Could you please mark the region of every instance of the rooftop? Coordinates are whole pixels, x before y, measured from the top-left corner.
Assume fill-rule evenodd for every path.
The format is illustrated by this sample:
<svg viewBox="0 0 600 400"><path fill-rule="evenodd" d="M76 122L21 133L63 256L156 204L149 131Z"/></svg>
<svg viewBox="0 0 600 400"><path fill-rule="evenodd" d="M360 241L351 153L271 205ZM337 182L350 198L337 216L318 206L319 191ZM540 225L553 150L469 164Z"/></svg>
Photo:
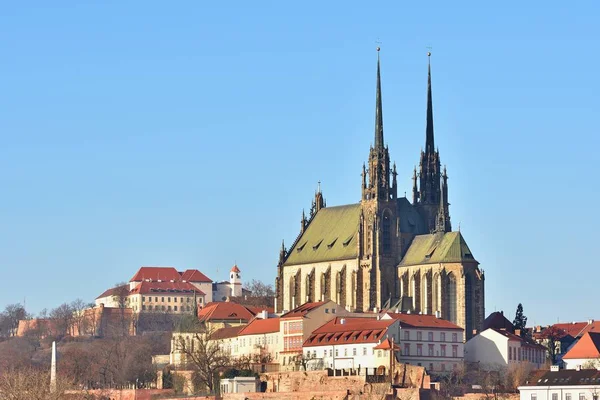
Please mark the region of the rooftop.
<svg viewBox="0 0 600 400"><path fill-rule="evenodd" d="M305 303L286 313L280 316L282 318L298 318L303 317L309 312L323 305L328 302L322 301L324 302L313 302Z"/></svg>
<svg viewBox="0 0 600 400"><path fill-rule="evenodd" d="M563 357L563 359L596 359L600 358L600 333L596 332L586 332L573 346Z"/></svg>
<svg viewBox="0 0 600 400"><path fill-rule="evenodd" d="M438 319L435 315L425 314L390 313L386 313L387 317L400 321L401 328L429 328L446 329L463 331L463 328L449 321L439 318Z"/></svg>
<svg viewBox="0 0 600 400"><path fill-rule="evenodd" d="M246 307L235 303L227 302L211 302L199 311L198 316L200 321L210 322L211 321L241 321L248 322L256 315Z"/></svg>
<svg viewBox="0 0 600 400"><path fill-rule="evenodd" d="M343 317L336 317L315 330L304 343L303 346L322 346L336 344L373 343L378 343L385 334L390 326L396 322L394 319L376 320L369 318Z"/></svg>
<svg viewBox="0 0 600 400"><path fill-rule="evenodd" d="M600 385L600 371L593 369L583 369L581 370L568 370L548 371L536 380L529 383L523 386L563 386L586 385L592 385L596 386Z"/></svg>
<svg viewBox="0 0 600 400"><path fill-rule="evenodd" d="M269 318L265 319L255 318L239 332L239 336L261 334L263 334L279 332L280 328L280 322L279 318Z"/></svg>
<svg viewBox="0 0 600 400"><path fill-rule="evenodd" d="M129 294L186 294L188 295L196 293L198 295L204 296L206 294L190 283L186 282L154 281L144 281L131 290Z"/></svg>

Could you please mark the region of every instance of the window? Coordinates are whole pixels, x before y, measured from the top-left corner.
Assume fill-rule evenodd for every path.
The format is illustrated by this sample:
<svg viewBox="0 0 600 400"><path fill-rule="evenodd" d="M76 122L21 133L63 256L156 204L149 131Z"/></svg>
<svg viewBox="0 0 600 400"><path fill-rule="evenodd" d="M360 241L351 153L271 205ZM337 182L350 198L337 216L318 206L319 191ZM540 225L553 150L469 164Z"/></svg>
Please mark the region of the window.
<svg viewBox="0 0 600 400"><path fill-rule="evenodd" d="M422 332L418 331L417 334L417 341L421 341L422 339Z"/></svg>
<svg viewBox="0 0 600 400"><path fill-rule="evenodd" d="M367 348L365 347L363 347L363 356L366 356L367 354Z"/></svg>
<svg viewBox="0 0 600 400"><path fill-rule="evenodd" d="M165 297L161 297L161 301L164 302L165 301Z"/></svg>
<svg viewBox="0 0 600 400"><path fill-rule="evenodd" d="M454 342L458 342L457 335L457 333L453 333L452 336L452 341Z"/></svg>
<svg viewBox="0 0 600 400"><path fill-rule="evenodd" d="M326 315L327 314L329 313L329 309L326 308L325 311Z"/></svg>
<svg viewBox="0 0 600 400"><path fill-rule="evenodd" d="M404 334L405 340L410 340L410 331L405 331Z"/></svg>
<svg viewBox="0 0 600 400"><path fill-rule="evenodd" d="M441 345L440 347L441 351L441 355L442 357L446 357L446 345Z"/></svg>
<svg viewBox="0 0 600 400"><path fill-rule="evenodd" d="M429 357L434 356L434 346L433 344L429 344L428 347L428 355L431 356Z"/></svg>
<svg viewBox="0 0 600 400"><path fill-rule="evenodd" d="M510 347L507 349L509 350L508 353L508 357L509 361L511 361L513 357L512 356L512 348Z"/></svg>
<svg viewBox="0 0 600 400"><path fill-rule="evenodd" d="M458 358L458 347L457 345L453 345L452 348L452 357L456 358L457 356Z"/></svg>
<svg viewBox="0 0 600 400"><path fill-rule="evenodd" d="M382 354L381 350L378 350L377 355L377 357L381 357L382 355Z"/></svg>
<svg viewBox="0 0 600 400"><path fill-rule="evenodd" d="M142 302L146 301L145 300L145 296L142 296Z"/></svg>
<svg viewBox="0 0 600 400"><path fill-rule="evenodd" d="M169 296L168 298L168 302L171 302L171 298Z"/></svg>
<svg viewBox="0 0 600 400"><path fill-rule="evenodd" d="M433 371L434 368L433 363L430 363L429 366L429 371Z"/></svg>
<svg viewBox="0 0 600 400"><path fill-rule="evenodd" d="M181 304L182 303L184 302L184 298L182 296L180 299Z"/></svg>
<svg viewBox="0 0 600 400"><path fill-rule="evenodd" d="M417 356L422 356L422 346L421 344L417 344Z"/></svg>
<svg viewBox="0 0 600 400"><path fill-rule="evenodd" d="M433 336L433 332L428 332L428 341L432 341L434 340Z"/></svg>
<svg viewBox="0 0 600 400"><path fill-rule="evenodd" d="M356 356L357 354L357 349L355 348L353 348L353 356Z"/></svg>
<svg viewBox="0 0 600 400"><path fill-rule="evenodd" d="M177 298L175 296L174 298L174 302L177 302Z"/></svg>
<svg viewBox="0 0 600 400"><path fill-rule="evenodd" d="M146 310L146 306L144 305L142 305L142 310Z"/></svg>
<svg viewBox="0 0 600 400"><path fill-rule="evenodd" d="M579 400L584 400L586 399L585 394L586 393L579 393Z"/></svg>
<svg viewBox="0 0 600 400"><path fill-rule="evenodd" d="M404 355L409 356L410 354L410 344L406 343L404 345Z"/></svg>
<svg viewBox="0 0 600 400"><path fill-rule="evenodd" d="M332 357L332 351L330 348L329 353L329 357Z"/></svg>
<svg viewBox="0 0 600 400"><path fill-rule="evenodd" d="M158 297L155 297L155 302L158 302Z"/></svg>
<svg viewBox="0 0 600 400"><path fill-rule="evenodd" d="M536 393L532 393L531 396L531 400L537 400L537 395Z"/></svg>
<svg viewBox="0 0 600 400"><path fill-rule="evenodd" d="M176 306L174 306L174 311L178 311L178 307Z"/></svg>
<svg viewBox="0 0 600 400"><path fill-rule="evenodd" d="M573 400L571 399L571 395L570 393L566 393L565 396L565 400Z"/></svg>
<svg viewBox="0 0 600 400"><path fill-rule="evenodd" d="M558 400L558 393L552 393L552 400Z"/></svg>
<svg viewBox="0 0 600 400"><path fill-rule="evenodd" d="M335 356L338 357L339 356L339 352L337 348L335 350Z"/></svg>
<svg viewBox="0 0 600 400"><path fill-rule="evenodd" d="M344 350L344 356L347 356L348 354L348 350L346 347Z"/></svg>
<svg viewBox="0 0 600 400"><path fill-rule="evenodd" d="M336 309L335 308L331 310L333 315L334 314L336 313Z"/></svg>
<svg viewBox="0 0 600 400"><path fill-rule="evenodd" d="M445 332L441 332L443 333L440 333L440 341L444 342L446 341L446 337L444 336L446 336Z"/></svg>
<svg viewBox="0 0 600 400"><path fill-rule="evenodd" d="M168 311L171 311L171 307L170 304L168 307Z"/></svg>

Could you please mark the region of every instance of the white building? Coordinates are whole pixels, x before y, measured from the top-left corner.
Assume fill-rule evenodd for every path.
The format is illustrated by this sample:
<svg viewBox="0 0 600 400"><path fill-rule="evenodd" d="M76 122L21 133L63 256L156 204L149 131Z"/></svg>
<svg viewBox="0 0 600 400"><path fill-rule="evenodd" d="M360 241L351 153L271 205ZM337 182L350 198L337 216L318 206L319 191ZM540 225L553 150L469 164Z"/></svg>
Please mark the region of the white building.
<svg viewBox="0 0 600 400"><path fill-rule="evenodd" d="M259 380L255 377L237 377L229 379L224 378L220 380L220 394L229 393L240 393L257 392L258 388Z"/></svg>
<svg viewBox="0 0 600 400"><path fill-rule="evenodd" d="M260 318L255 318L247 325L240 330L231 352L232 357L246 357L250 359L252 364L265 364L278 363L282 346L282 342L280 332L280 323L279 318L267 318L265 311Z"/></svg>
<svg viewBox="0 0 600 400"><path fill-rule="evenodd" d="M520 400L598 400L600 392L600 373L597 369L565 370L560 370L554 365L551 370L547 372L536 380L518 388L520 393Z"/></svg>
<svg viewBox="0 0 600 400"><path fill-rule="evenodd" d="M490 328L483 331L472 338L465 345L465 360L468 362L478 362L482 365L486 365L490 367L507 367L519 364L529 364L536 369L540 369L545 364L546 358L546 348L536 343L527 341L521 337L504 330Z"/></svg>
<svg viewBox="0 0 600 400"><path fill-rule="evenodd" d="M400 331L398 335L392 333L392 338L400 347L400 354L399 358L401 362L425 367L429 373L446 374L462 366L464 359L464 329L449 321L439 318L434 315L422 314L392 313L386 313L381 320L395 319L400 325Z"/></svg>
<svg viewBox="0 0 600 400"><path fill-rule="evenodd" d="M217 282L213 283L211 288L212 294L212 298L216 301L225 301L229 297L237 297L242 296L242 288L241 273L237 265L234 265L230 271L229 277L229 281L225 281Z"/></svg>
<svg viewBox="0 0 600 400"><path fill-rule="evenodd" d="M329 368L338 369L351 369L358 370L383 368L387 370L393 359L389 348L378 347L389 338L391 343L392 337L398 337L400 330L400 325L398 321L393 319L379 320L367 316L363 318L351 317L336 317L314 331L303 344L304 359L307 360L307 368L313 370ZM395 351L399 350L398 346L394 346Z"/></svg>
<svg viewBox="0 0 600 400"><path fill-rule="evenodd" d="M562 360L566 369L589 368L600 368L600 333L596 332L587 332L571 347L563 357Z"/></svg>

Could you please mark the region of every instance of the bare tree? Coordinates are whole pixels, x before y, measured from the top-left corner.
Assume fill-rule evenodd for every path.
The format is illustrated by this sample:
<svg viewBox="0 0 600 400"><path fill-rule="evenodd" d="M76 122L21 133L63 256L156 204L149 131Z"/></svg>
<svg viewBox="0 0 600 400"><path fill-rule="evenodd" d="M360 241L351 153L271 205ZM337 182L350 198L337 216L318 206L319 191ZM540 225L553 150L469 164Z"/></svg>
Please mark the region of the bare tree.
<svg viewBox="0 0 600 400"><path fill-rule="evenodd" d="M78 298L70 303L70 307L73 313L73 324L77 331L78 335L82 335L86 333L88 328L89 323L88 322L85 313L86 308L87 310L87 305L82 299Z"/></svg>
<svg viewBox="0 0 600 400"><path fill-rule="evenodd" d="M4 311L0 315L0 337L7 337L16 336L17 330L19 324L19 320L23 320L27 318L27 314L24 307L20 304L16 303L17 304L10 304L6 306Z"/></svg>
<svg viewBox="0 0 600 400"><path fill-rule="evenodd" d="M66 391L70 387L61 377L57 377L56 386L55 390L51 391L50 386L50 373L30 368L25 369L13 370L8 373L0 374L0 398L14 400L56 400L63 399Z"/></svg>
<svg viewBox="0 0 600 400"><path fill-rule="evenodd" d="M251 291L251 297L274 297L275 293L272 285L263 283L264 282L254 279L247 285L247 289Z"/></svg>
<svg viewBox="0 0 600 400"><path fill-rule="evenodd" d="M207 390L213 394L218 382L218 373L233 364L228 354L222 351L216 341L210 340L211 332L197 332L191 335L191 340L186 340L183 336L179 336L176 343L183 354L188 365L194 369L195 373L195 381L205 386Z"/></svg>
<svg viewBox="0 0 600 400"><path fill-rule="evenodd" d="M50 311L50 318L53 322L53 324L56 328L58 335L68 335L72 333L72 327L74 316L73 309L69 303L64 303L59 306L55 308Z"/></svg>
<svg viewBox="0 0 600 400"><path fill-rule="evenodd" d="M560 348L560 342L567 334L564 330L559 328L555 326L549 326L541 332L540 336L543 340L548 352L548 358L551 363L555 364L557 360L557 356L559 352Z"/></svg>

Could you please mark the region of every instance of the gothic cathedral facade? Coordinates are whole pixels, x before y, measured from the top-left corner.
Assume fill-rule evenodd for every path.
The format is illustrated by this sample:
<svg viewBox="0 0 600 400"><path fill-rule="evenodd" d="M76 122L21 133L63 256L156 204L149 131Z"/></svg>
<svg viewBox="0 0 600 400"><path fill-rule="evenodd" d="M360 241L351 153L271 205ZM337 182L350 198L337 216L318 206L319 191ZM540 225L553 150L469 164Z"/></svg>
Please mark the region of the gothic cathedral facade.
<svg viewBox="0 0 600 400"><path fill-rule="evenodd" d="M396 165L390 165L389 151L384 142L379 52L377 66L375 132L374 144L370 149L367 164L362 166L361 201L355 204L327 207L320 187L316 192L308 218L302 214L299 234L288 250L282 243L277 270L275 307L277 312L292 309L306 302L333 300L350 311L363 311L384 310L436 314L463 327L467 339L480 329L484 319L484 276L460 232L452 231L449 211L447 173L441 166L439 152L434 146L433 112L430 63L428 69L425 149L421 151L419 169L413 172L412 203L405 197L398 197Z"/></svg>

